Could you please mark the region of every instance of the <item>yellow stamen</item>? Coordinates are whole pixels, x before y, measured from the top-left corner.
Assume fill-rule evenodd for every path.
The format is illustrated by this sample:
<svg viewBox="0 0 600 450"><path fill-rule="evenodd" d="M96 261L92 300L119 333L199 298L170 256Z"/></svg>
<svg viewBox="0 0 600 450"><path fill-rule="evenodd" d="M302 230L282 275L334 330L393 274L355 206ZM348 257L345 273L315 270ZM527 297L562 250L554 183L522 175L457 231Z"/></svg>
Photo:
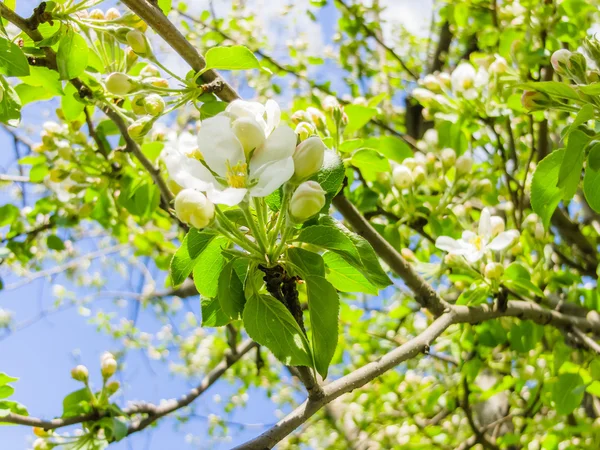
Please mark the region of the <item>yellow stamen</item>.
<svg viewBox="0 0 600 450"><path fill-rule="evenodd" d="M229 186L235 188L242 188L246 187L247 171L247 164L243 162L238 162L238 164L232 167L229 161L227 163L227 170L226 179Z"/></svg>
<svg viewBox="0 0 600 450"><path fill-rule="evenodd" d="M470 243L474 245L477 249L478 250L482 250L483 240L481 236L476 236L470 240Z"/></svg>

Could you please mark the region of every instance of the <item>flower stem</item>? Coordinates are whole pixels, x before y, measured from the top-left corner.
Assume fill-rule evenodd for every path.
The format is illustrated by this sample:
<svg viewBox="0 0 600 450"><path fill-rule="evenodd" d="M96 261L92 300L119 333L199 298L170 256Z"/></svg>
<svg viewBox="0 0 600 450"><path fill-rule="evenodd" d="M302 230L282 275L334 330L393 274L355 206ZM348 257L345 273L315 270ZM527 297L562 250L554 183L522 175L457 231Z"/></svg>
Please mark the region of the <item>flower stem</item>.
<svg viewBox="0 0 600 450"><path fill-rule="evenodd" d="M245 217L249 227L258 244L258 246L263 254L266 255L267 253L267 249L265 231L264 226L262 230L258 227L256 222L253 217L247 202L242 202L241 209ZM257 210L257 215L259 214Z"/></svg>
<svg viewBox="0 0 600 450"><path fill-rule="evenodd" d="M263 254L259 247L245 237L233 224L220 209L216 204L215 206L215 211L218 218L218 222L217 226L220 232L237 245L251 253L257 254L262 257Z"/></svg>

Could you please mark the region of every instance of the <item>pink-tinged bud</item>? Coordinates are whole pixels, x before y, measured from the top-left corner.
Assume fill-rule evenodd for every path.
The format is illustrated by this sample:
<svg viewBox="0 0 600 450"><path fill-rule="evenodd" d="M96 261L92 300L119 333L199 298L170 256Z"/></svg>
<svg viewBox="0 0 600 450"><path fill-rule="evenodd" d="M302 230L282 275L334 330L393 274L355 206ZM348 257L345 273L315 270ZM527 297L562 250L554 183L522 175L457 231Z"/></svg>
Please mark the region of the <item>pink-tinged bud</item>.
<svg viewBox="0 0 600 450"><path fill-rule="evenodd" d="M71 377L77 381L83 382L87 382L89 374L87 367L83 365L79 365L77 366L71 370Z"/></svg>
<svg viewBox="0 0 600 450"><path fill-rule="evenodd" d="M569 50L563 49L555 51L552 55L550 59L552 65L555 71L560 74L564 74L569 71L570 64L569 60L572 54Z"/></svg>
<svg viewBox="0 0 600 450"><path fill-rule="evenodd" d="M320 137L313 136L300 143L296 148L293 155L294 165L294 177L298 180L302 180L308 178L320 170L323 164L324 158L325 146Z"/></svg>
<svg viewBox="0 0 600 450"><path fill-rule="evenodd" d="M185 189L177 194L174 205L177 216L182 222L187 223L198 229L204 228L210 224L214 217L215 209L213 203L201 192L191 189Z"/></svg>
<svg viewBox="0 0 600 450"><path fill-rule="evenodd" d="M296 221L300 223L304 222L321 211L325 205L326 200L325 195L326 193L316 181L306 181L298 186L290 201L290 211L291 215Z"/></svg>
<svg viewBox="0 0 600 450"><path fill-rule="evenodd" d="M137 85L131 77L124 73L116 72L110 74L107 78L105 83L108 91L113 94L120 96L124 96L133 92L137 89Z"/></svg>
<svg viewBox="0 0 600 450"><path fill-rule="evenodd" d="M143 33L137 30L133 30L128 32L126 36L126 40L129 45L135 53L141 56L146 56L150 53L149 50L149 46L145 36Z"/></svg>
<svg viewBox="0 0 600 450"><path fill-rule="evenodd" d="M551 105L552 101L548 95L544 93L532 91L525 91L521 98L521 102L524 108L531 111L539 110L547 108Z"/></svg>

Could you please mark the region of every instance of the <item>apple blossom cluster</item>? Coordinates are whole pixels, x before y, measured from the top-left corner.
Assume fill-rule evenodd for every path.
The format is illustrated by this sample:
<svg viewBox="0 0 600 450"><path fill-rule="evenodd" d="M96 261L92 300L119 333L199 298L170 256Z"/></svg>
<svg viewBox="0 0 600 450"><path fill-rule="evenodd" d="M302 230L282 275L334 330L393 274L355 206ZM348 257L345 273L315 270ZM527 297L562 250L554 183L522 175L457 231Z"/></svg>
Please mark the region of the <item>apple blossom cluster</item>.
<svg viewBox="0 0 600 450"><path fill-rule="evenodd" d="M170 142L163 152L162 157L168 173L171 186L177 191L174 206L178 219L196 228L205 228L211 224L220 207L233 207L238 205L246 212L251 202L260 202L285 185L285 194L289 199L286 212L295 223L302 223L321 211L325 205L325 192L317 181L307 180L321 169L324 159L325 145L312 129L300 130L297 135L287 124L281 122L280 108L274 100L268 100L265 105L255 102L236 100L228 105L225 111L202 121L196 139L189 133L182 133L175 142ZM221 215L219 221L226 220Z"/></svg>

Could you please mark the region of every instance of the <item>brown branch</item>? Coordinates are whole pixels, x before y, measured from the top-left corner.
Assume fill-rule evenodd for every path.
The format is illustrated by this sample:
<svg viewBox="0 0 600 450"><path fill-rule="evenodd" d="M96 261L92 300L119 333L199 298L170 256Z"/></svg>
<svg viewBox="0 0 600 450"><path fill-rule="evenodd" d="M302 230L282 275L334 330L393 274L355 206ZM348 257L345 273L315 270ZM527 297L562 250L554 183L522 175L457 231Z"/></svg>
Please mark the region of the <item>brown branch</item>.
<svg viewBox="0 0 600 450"><path fill-rule="evenodd" d="M572 327L572 331L577 337L581 342L591 350L598 354L600 354L600 344L599 344L576 327Z"/></svg>
<svg viewBox="0 0 600 450"><path fill-rule="evenodd" d="M196 49L177 29L163 13L161 9L154 3L144 0L123 0L124 4L142 19L159 35L189 64L191 68L197 72L202 71L206 66L204 58L200 55ZM214 93L223 101L230 102L236 99L240 98L236 91L227 83L219 77L216 71L212 70L208 70L199 77L206 83L210 83L216 80L221 80L222 88Z"/></svg>

